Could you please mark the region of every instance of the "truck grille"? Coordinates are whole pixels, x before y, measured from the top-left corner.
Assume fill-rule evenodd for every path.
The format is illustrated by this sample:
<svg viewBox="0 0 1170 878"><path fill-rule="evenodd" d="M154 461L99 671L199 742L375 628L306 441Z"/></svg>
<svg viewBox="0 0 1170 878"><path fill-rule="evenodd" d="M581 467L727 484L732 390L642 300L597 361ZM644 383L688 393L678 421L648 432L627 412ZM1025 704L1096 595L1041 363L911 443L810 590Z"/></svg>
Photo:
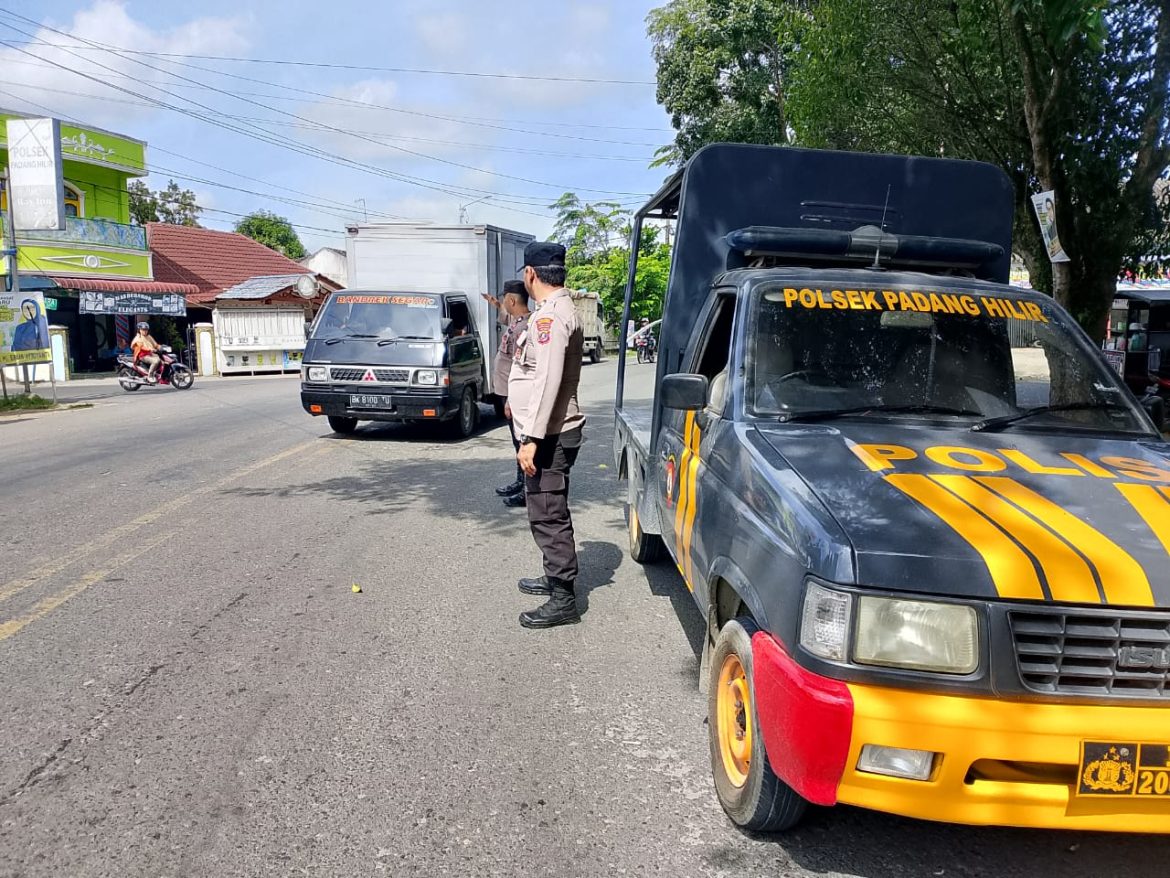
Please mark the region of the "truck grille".
<svg viewBox="0 0 1170 878"><path fill-rule="evenodd" d="M1122 614L1054 611L1009 611L1009 618L1022 685L1033 691L1048 694L1155 699L1170 698L1170 614L1134 613Z"/></svg>
<svg viewBox="0 0 1170 878"><path fill-rule="evenodd" d="M405 384L409 383L411 373L409 369L380 368L373 368L374 377L380 383L396 383ZM365 367L345 368L335 367L330 370L331 380L345 382L349 381L358 382L363 380L370 369Z"/></svg>

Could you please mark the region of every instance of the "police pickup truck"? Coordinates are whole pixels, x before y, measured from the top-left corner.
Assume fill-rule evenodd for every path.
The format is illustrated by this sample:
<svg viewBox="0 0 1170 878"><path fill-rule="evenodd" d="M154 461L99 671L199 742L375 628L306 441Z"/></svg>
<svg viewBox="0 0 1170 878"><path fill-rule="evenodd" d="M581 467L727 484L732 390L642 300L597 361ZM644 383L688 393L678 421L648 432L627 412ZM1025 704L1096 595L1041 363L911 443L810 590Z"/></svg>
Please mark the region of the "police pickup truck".
<svg viewBox="0 0 1170 878"><path fill-rule="evenodd" d="M962 823L1137 832L1170 832L1170 452L1145 409L1065 311L1047 296L1008 286L1013 194L1008 179L993 166L949 160L718 145L699 152L635 217L634 242L645 220L676 220L677 235L663 318L655 395L650 403L624 402L624 359L619 365L614 456L628 487L630 554L641 563L669 553L708 624L699 685L707 694L711 763L718 797L732 821L750 830L777 831L794 825L809 804L845 803L907 816ZM634 245L626 309L638 274Z"/></svg>

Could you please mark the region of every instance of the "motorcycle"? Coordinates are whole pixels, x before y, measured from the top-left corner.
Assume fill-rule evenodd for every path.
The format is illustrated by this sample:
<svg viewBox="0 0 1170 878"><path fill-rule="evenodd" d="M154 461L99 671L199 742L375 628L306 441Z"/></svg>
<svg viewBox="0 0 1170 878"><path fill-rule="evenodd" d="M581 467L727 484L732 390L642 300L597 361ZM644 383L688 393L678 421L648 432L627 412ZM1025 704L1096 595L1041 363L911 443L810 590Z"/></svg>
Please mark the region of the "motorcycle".
<svg viewBox="0 0 1170 878"><path fill-rule="evenodd" d="M652 333L647 333L636 336L635 341L638 363L652 363L656 361L657 341L655 337Z"/></svg>
<svg viewBox="0 0 1170 878"><path fill-rule="evenodd" d="M155 373L157 384L161 386L168 385L178 390L186 390L193 386L194 378L193 370L180 362L170 346L161 345L155 353L159 356L160 361ZM126 392L134 392L142 386L151 386L152 382L147 381L148 367L132 356L119 356L117 360L119 365L118 374L119 383Z"/></svg>

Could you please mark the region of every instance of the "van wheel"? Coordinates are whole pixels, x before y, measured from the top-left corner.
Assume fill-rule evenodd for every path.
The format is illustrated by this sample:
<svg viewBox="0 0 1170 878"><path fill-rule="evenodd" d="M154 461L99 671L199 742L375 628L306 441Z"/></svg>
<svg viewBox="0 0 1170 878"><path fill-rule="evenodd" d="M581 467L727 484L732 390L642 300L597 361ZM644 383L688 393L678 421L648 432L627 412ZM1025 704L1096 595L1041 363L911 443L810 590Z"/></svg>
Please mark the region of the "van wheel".
<svg viewBox="0 0 1170 878"><path fill-rule="evenodd" d="M589 353L589 359L591 364L595 365L601 362L602 356L600 347L594 347Z"/></svg>
<svg viewBox="0 0 1170 878"><path fill-rule="evenodd" d="M719 633L710 662L710 684L708 696L708 723L711 761L717 796L724 810L735 824L746 830L761 832L780 832L795 826L805 814L808 803L775 775L768 761L755 707L751 638L759 629L749 617L739 617L728 622Z"/></svg>
<svg viewBox="0 0 1170 878"><path fill-rule="evenodd" d="M651 564L661 560L665 547L660 536L646 533L642 530L636 505L631 503L627 508L627 517L629 536L630 553L632 560L640 564Z"/></svg>
<svg viewBox="0 0 1170 878"><path fill-rule="evenodd" d="M452 429L453 435L458 438L466 438L471 436L474 432L478 423L478 408L473 387L469 386L464 389L460 402L459 410L453 422Z"/></svg>
<svg viewBox="0 0 1170 878"><path fill-rule="evenodd" d="M358 419L332 415L327 418L329 426L335 433L343 435L348 435L352 434L356 431L358 423Z"/></svg>

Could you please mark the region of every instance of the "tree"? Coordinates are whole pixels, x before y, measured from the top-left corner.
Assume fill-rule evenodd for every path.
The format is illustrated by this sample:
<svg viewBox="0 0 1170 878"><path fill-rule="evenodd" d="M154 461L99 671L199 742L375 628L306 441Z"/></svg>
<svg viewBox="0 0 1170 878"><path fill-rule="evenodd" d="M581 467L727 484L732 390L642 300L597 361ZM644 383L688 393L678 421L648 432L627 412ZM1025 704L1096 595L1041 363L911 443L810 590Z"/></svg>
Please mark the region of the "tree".
<svg viewBox="0 0 1170 878"><path fill-rule="evenodd" d="M156 192L151 190L140 180L134 180L128 186L131 218L139 225L156 222L193 227L199 227L198 218L203 209L197 204L194 192L180 187L173 180L169 181L166 189Z"/></svg>
<svg viewBox="0 0 1170 878"><path fill-rule="evenodd" d="M623 312L630 254L627 242L631 235L630 217L620 211L619 206L611 202L583 203L574 193L566 193L551 207L558 212L553 237L567 247L567 285L574 289L583 289L598 293L606 313L615 317ZM657 228L645 227L640 244L638 273L631 308L632 317L656 319L660 316L669 273L670 247L659 242Z"/></svg>
<svg viewBox="0 0 1170 878"><path fill-rule="evenodd" d="M648 31L657 68L657 99L671 115L677 134L674 144L658 152L662 163L678 163L709 142L727 141L783 145L791 140L786 107L789 75L810 2L799 0L673 0L648 15Z"/></svg>
<svg viewBox="0 0 1170 878"><path fill-rule="evenodd" d="M300 259L308 253L288 220L271 212L260 210L252 213L240 220L235 227L235 231L281 253L291 259Z"/></svg>
<svg viewBox="0 0 1170 878"><path fill-rule="evenodd" d="M807 7L783 0L758 0L776 35L781 60L743 50L743 25L735 16L749 0L676 0L650 15L650 29L661 76L659 96L676 121L675 158L684 158L705 141L735 133L734 126L715 124L726 118L759 118L759 99L739 97L723 87L751 68L758 77L771 68L782 70L784 118L796 143L803 145L974 158L996 163L1010 175L1017 189L1016 247L1027 263L1037 286L1050 289L1091 334L1100 334L1121 267L1135 264L1146 248L1165 242L1165 215L1153 193L1170 162L1166 131L1170 74L1170 0L959 0L925 4L904 0L818 0ZM1070 263L1049 265L1028 196L1041 190L1054 190L1059 234ZM720 42L718 27L703 27L694 10L722 11L729 30ZM709 72L686 88L685 73L675 68L689 60ZM684 23L660 38L662 19ZM701 41L689 37L688 27L704 35Z"/></svg>

